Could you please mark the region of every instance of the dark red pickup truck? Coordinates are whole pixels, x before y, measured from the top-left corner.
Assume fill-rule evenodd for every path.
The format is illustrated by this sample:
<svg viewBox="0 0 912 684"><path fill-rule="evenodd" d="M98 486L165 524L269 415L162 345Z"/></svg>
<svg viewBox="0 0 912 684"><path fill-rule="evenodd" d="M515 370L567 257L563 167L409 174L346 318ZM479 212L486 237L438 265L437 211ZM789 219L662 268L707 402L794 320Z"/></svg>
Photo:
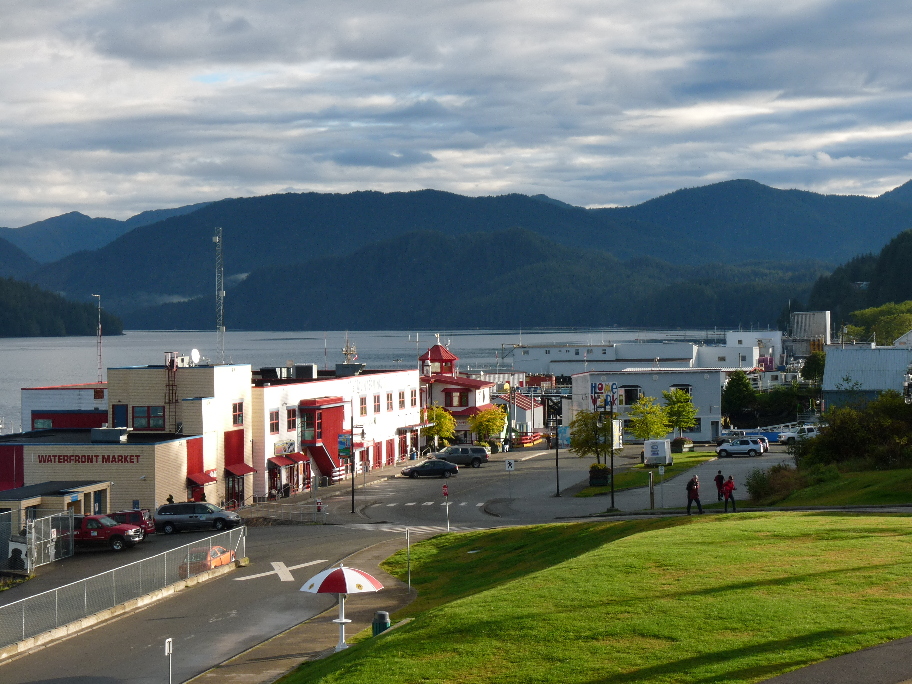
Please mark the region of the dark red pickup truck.
<svg viewBox="0 0 912 684"><path fill-rule="evenodd" d="M130 548L143 539L144 534L141 528L136 525L119 523L105 515L74 515L74 540L77 545L88 544L108 544L113 551L120 551L126 548Z"/></svg>

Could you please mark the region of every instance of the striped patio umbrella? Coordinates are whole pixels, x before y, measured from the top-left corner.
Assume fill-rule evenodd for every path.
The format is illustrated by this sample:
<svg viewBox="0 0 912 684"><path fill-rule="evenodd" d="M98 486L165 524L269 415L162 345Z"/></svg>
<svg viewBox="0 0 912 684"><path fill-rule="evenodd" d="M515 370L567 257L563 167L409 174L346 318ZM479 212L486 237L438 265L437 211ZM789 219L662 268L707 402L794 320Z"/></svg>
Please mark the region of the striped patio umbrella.
<svg viewBox="0 0 912 684"><path fill-rule="evenodd" d="M344 617L345 600L348 594L374 592L383 589L383 585L368 573L358 569L344 566L341 564L337 567L330 567L311 578L301 587L301 591L312 593L336 593L339 598L339 618L333 621L339 624L340 638L335 650L340 651L348 647L345 641L345 624L352 622Z"/></svg>

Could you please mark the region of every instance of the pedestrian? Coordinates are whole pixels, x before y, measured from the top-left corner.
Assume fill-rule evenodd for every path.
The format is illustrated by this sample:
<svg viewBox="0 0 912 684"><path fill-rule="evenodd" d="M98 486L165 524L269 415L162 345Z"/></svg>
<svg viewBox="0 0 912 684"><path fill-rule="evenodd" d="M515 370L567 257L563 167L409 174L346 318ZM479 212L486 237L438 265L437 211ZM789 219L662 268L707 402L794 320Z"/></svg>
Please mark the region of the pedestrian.
<svg viewBox="0 0 912 684"><path fill-rule="evenodd" d="M714 479L715 483L717 487L718 501L723 501L723 488L725 480L720 469Z"/></svg>
<svg viewBox="0 0 912 684"><path fill-rule="evenodd" d="M703 512L699 496L699 482L698 478L695 474L687 484L686 487L688 494L687 514L691 516L691 506L695 501L700 514L703 514Z"/></svg>
<svg viewBox="0 0 912 684"><path fill-rule="evenodd" d="M733 476L729 475L723 486L723 490L725 499L725 512L728 512L728 501L731 500L732 506L732 512L736 512L735 500L733 494L733 492L736 488Z"/></svg>

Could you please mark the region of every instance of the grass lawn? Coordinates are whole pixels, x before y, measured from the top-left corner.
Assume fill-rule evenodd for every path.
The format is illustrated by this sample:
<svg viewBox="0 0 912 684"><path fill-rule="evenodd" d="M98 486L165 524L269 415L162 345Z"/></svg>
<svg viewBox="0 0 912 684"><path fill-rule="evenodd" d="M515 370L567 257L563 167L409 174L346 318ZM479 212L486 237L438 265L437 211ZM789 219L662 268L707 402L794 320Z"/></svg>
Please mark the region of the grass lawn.
<svg viewBox="0 0 912 684"><path fill-rule="evenodd" d="M365 638L343 653L305 665L281 680L282 684L327 683L588 683L689 683L756 682L806 664L912 634L912 552L912 526L907 516L772 512L740 515L556 525L437 536L412 548L412 579L420 598L393 620L414 615L414 621L377 638ZM388 560L388 569L401 576L404 570L402 553Z"/></svg>
<svg viewBox="0 0 912 684"><path fill-rule="evenodd" d="M912 469L901 469L897 470L841 473L839 479L826 482L797 491L784 499L761 501L761 505L787 506L874 505L912 504Z"/></svg>
<svg viewBox="0 0 912 684"><path fill-rule="evenodd" d="M654 472L655 484L658 484L661 478L656 467L647 468L639 463L628 470L617 472L615 482L615 491L648 486L649 472ZM709 460L716 458L716 454L712 452L687 452L689 453L674 454L674 464L665 468L664 480L667 480ZM587 487L575 495L579 497L589 497L603 495L611 492L610 486Z"/></svg>

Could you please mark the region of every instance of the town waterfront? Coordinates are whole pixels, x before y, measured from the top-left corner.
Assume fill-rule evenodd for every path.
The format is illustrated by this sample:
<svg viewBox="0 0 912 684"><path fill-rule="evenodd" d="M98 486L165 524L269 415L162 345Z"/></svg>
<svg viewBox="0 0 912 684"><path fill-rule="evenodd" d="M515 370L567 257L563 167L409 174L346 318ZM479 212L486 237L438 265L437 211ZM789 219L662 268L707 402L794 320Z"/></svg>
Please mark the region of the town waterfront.
<svg viewBox="0 0 912 684"><path fill-rule="evenodd" d="M341 351L347 336L357 347L358 361L372 368L417 368L417 357L437 341L436 331L352 331L286 332L243 331L227 333L225 339L225 362L250 363L254 368L285 365L289 361L318 364L319 368L332 368L343 359ZM98 375L96 337L55 337L50 338L0 338L0 433L18 432L20 428L20 388L96 382ZM612 328L606 329L461 330L440 332L440 342L460 357L459 369L513 367L512 345L519 344L574 343L594 345L641 339L684 339L709 342L717 333L713 331L642 331ZM198 349L204 360L219 362L215 331L127 331L123 336L103 337L103 378L108 367L118 367L162 364L167 350L189 355L192 349Z"/></svg>

